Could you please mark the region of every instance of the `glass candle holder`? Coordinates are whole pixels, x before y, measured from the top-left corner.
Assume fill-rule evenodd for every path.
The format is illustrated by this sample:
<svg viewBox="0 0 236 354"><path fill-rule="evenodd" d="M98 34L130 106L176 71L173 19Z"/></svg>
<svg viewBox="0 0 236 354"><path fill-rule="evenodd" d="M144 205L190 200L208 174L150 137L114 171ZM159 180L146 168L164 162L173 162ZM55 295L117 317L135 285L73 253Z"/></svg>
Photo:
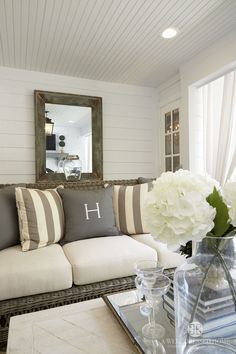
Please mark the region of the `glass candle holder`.
<svg viewBox="0 0 236 354"><path fill-rule="evenodd" d="M148 318L149 318L149 322L143 326L142 331L143 336L150 339L160 339L164 336L165 332L165 328L161 325L156 322L156 313L159 304L161 300L161 296L165 294L168 290L170 285L170 279L162 274L157 275L154 283L150 286L146 286L145 283L142 283L141 288L147 302L151 309Z"/></svg>
<svg viewBox="0 0 236 354"><path fill-rule="evenodd" d="M63 164L63 168L66 179L67 180L72 181L79 180L81 179L82 165L78 155L68 155L64 161Z"/></svg>

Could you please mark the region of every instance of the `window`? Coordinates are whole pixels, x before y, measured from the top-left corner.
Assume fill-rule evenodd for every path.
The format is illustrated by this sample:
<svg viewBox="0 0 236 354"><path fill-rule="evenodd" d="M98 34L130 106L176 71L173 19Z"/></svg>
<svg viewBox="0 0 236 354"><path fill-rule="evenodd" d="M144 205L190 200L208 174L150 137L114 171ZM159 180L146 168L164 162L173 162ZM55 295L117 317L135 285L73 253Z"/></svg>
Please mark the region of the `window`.
<svg viewBox="0 0 236 354"><path fill-rule="evenodd" d="M165 125L165 149L164 153L165 157L165 171L172 171L174 172L179 169L180 165L180 149L179 126L179 110L180 109L176 108L172 110L171 110L164 115Z"/></svg>

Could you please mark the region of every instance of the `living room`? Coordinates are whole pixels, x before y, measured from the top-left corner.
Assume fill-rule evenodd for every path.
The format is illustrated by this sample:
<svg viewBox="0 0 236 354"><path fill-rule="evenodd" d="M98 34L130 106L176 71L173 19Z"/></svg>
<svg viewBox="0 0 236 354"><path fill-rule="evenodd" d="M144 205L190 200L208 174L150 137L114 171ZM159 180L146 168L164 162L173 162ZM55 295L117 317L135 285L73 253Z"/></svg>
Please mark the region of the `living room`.
<svg viewBox="0 0 236 354"><path fill-rule="evenodd" d="M167 171L189 170L192 174L207 173L223 186L236 175L236 73L236 1L229 0L50 0L0 0L0 133L1 137L0 172L1 191L8 184L18 185L18 199L25 202L23 189L52 189L61 184L74 186L86 204L83 188L93 189L114 186L114 217L120 233L133 236L116 245L118 254L122 249L133 250L129 255L129 260L119 258L120 274L110 258L95 275L83 255L87 252L88 244L79 250L74 246L78 241L71 233L67 244L63 245L72 266L81 268L84 261L88 267L84 274L73 275L85 292L90 291L86 286L91 283L106 282L112 279L126 279L125 286L111 284L110 292L134 288L134 263L145 258L155 259L156 255L166 270L174 268L183 262L183 257L160 244L156 245L150 235L144 241L145 227L135 227L142 224L143 218L140 210L141 222L136 222L133 204L132 211L124 209L136 192L134 188L124 203L123 211L119 204L123 197L123 186L116 189L117 185L125 184L125 188L139 184L139 196L134 203L140 203L141 197L149 188L148 183ZM76 106L91 107L91 131L86 133L87 143L91 139L90 147L79 151L70 151L73 132L77 131L67 110L66 124L58 130L55 105L71 106L72 101ZM69 349L61 349L65 353L82 353L88 345L87 353L133 353L134 349L109 314L100 312L114 330L110 344L106 343L102 331L94 340L97 344L74 342ZM20 344L19 325L13 334L7 353L43 353L60 352L60 342L53 344L55 339L45 334L45 344L38 339L44 330L37 328L36 345L27 348ZM68 153L80 157L80 176L74 180L67 180L62 154ZM3 291L1 308L9 307L0 320L1 328L8 327L4 321L15 315L30 311L30 305L19 302L22 312L17 311L12 302L6 303L8 296ZM26 279L23 285L14 287L10 300L31 296L39 296L41 286L27 284ZM45 122L43 117L54 123L55 147L49 152L45 144ZM39 250L45 252L52 246L59 246L57 236L53 245L45 247L44 240L34 247L29 234L23 254L31 254ZM65 205L71 197L68 192L58 191ZM41 294L60 291L60 287L50 290L42 285ZM83 300L99 296L99 290L93 289L94 294L84 296ZM81 254L82 263L73 263L76 252ZM165 38L164 30L171 28L173 38ZM95 248L109 250L111 245L101 243ZM71 279L67 278L62 286L69 291ZM76 221L77 215L70 214L71 200L67 209L69 217ZM73 307L68 314L84 311ZM7 289L6 273L4 273L3 288ZM70 301L74 302L80 295L74 293ZM6 218L0 201L3 222ZM31 336L32 327L28 327L27 337ZM63 256L60 249L55 249L59 257ZM68 162L78 164L78 158ZM112 243L118 235L112 228L114 234ZM58 301L51 296L48 302ZM87 208L87 219L92 213ZM80 210L76 202L73 209ZM120 225L125 217L124 228ZM0 228L5 230L6 226L0 224ZM83 276L91 281L82 281ZM40 305L37 310L47 308ZM88 243L94 234L94 227ZM2 245L0 253L6 250ZM152 353L159 353L155 347ZM98 217L100 209L95 210ZM106 216L109 209L106 204ZM15 282L18 275L15 271Z"/></svg>

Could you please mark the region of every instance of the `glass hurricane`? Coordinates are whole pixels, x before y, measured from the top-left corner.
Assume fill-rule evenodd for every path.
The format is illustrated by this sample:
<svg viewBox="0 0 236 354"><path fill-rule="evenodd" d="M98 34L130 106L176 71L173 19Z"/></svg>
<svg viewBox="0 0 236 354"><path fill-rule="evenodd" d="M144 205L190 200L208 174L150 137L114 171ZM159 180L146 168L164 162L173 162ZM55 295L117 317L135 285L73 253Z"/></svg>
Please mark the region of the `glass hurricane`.
<svg viewBox="0 0 236 354"><path fill-rule="evenodd" d="M163 272L164 268L158 261L150 260L142 260L135 263L134 268L135 272L137 276L135 280L135 284L138 291L138 296L140 301L142 299L144 295L141 290L142 281L146 287L151 287L155 282L157 274L159 274ZM140 306L140 311L144 316L148 316L150 312L150 308L147 304L147 303Z"/></svg>
<svg viewBox="0 0 236 354"><path fill-rule="evenodd" d="M150 306L151 310L148 317L149 319L148 324L143 325L142 332L143 336L150 339L159 339L163 337L165 333L165 328L156 322L156 313L158 306L161 301L161 297L168 291L170 284L170 279L166 276L162 274L157 274L155 281L151 287L149 283L147 287L143 281L141 285L141 290L145 297L147 304Z"/></svg>

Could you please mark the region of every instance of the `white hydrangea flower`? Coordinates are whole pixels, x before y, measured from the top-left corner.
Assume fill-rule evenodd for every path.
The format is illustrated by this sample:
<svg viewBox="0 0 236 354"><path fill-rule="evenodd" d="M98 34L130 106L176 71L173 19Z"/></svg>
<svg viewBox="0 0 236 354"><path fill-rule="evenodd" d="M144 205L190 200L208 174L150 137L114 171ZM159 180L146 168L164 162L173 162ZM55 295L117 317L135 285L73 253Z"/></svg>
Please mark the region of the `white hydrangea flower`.
<svg viewBox="0 0 236 354"><path fill-rule="evenodd" d="M143 210L145 222L153 237L166 244L171 248L176 248L190 240L200 241L207 233L213 229L214 225L213 221L216 213L214 208L210 206L206 199L213 189L206 183L204 183L204 179L193 175L190 171L184 170L179 170L176 172L167 172L163 174L153 182L153 189L148 193L146 202Z"/></svg>
<svg viewBox="0 0 236 354"><path fill-rule="evenodd" d="M231 180L227 181L223 188L223 197L225 201L229 206L229 216L231 220L232 225L235 227L236 227L236 181L229 181Z"/></svg>
<svg viewBox="0 0 236 354"><path fill-rule="evenodd" d="M221 187L219 182L211 177L211 176L206 173L204 175L202 174L197 175L197 179L198 177L203 183L206 189L206 194L207 192L209 196L213 191L214 187L221 193Z"/></svg>

